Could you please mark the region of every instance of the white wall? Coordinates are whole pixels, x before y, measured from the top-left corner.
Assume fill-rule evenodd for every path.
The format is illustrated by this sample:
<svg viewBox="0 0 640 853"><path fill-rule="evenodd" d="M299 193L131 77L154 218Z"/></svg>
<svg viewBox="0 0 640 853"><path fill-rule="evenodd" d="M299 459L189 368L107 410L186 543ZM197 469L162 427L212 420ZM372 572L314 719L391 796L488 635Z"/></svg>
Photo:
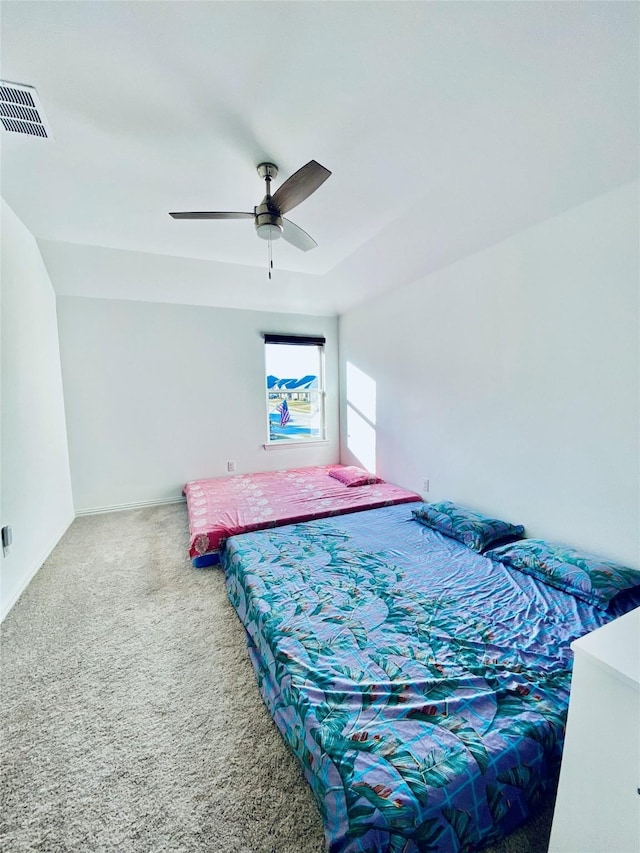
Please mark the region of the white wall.
<svg viewBox="0 0 640 853"><path fill-rule="evenodd" d="M74 501L77 512L178 498L186 481L227 474L226 460L236 460L238 473L336 462L339 454L337 319L261 312L76 297L58 297L58 316ZM261 335L264 331L323 335L327 338L326 354L329 444L304 448L290 447L265 451L266 427L264 388L264 343Z"/></svg>
<svg viewBox="0 0 640 853"><path fill-rule="evenodd" d="M55 296L35 240L6 203L2 200L2 261L1 324L2 335L1 496L0 501L2 524L13 527L13 544L0 563L1 617L5 616L73 519L73 511L60 364Z"/></svg>
<svg viewBox="0 0 640 853"><path fill-rule="evenodd" d="M380 475L421 492L424 478L430 478L429 500L451 499L525 525L528 535L561 541L640 566L640 488L638 183L633 183L601 196L432 275L384 295L340 318L342 462L352 462L367 455L366 436L375 436L375 457ZM372 409L360 430L354 427L353 403L360 410ZM367 403L367 389L375 390L375 403Z"/></svg>

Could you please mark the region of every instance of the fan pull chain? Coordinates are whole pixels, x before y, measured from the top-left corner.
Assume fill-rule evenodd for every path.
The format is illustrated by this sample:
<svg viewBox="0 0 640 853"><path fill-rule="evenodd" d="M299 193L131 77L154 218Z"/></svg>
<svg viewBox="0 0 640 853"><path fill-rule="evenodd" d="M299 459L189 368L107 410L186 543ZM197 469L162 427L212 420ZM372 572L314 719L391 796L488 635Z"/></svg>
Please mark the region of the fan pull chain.
<svg viewBox="0 0 640 853"><path fill-rule="evenodd" d="M268 241L268 277L271 281L272 276L271 272L273 268L272 253L272 242L270 238Z"/></svg>

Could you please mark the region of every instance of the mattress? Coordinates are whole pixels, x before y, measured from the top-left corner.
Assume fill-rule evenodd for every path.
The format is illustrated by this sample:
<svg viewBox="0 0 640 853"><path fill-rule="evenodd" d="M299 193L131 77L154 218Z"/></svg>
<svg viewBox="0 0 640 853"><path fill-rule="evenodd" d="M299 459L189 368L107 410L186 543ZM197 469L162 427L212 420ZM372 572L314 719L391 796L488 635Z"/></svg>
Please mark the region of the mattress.
<svg viewBox="0 0 640 853"><path fill-rule="evenodd" d="M315 519L377 507L419 501L419 495L388 482L349 487L330 476L328 472L340 466L327 465L198 480L187 483L183 490L187 502L190 531L189 555L196 566L217 562L220 549L229 535L297 522Z"/></svg>
<svg viewBox="0 0 640 853"><path fill-rule="evenodd" d="M542 582L492 561L411 520L411 507L394 506L230 537L222 554L229 596L244 626L260 692L280 731L299 760L319 806L330 853L402 853L474 851L496 842L529 818L556 788L564 735L572 665L570 642L610 620L612 616Z"/></svg>

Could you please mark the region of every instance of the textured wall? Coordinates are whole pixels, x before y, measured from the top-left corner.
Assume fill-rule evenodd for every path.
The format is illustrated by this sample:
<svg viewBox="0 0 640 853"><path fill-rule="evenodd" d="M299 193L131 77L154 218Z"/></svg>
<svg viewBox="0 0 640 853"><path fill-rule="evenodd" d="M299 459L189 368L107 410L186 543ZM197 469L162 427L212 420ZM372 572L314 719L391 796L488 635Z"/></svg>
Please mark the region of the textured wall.
<svg viewBox="0 0 640 853"><path fill-rule="evenodd" d="M424 478L430 478L429 499L453 499L525 524L529 535L563 541L639 564L640 512L639 489L639 332L638 183L633 183L598 197L436 273L398 289L340 317L342 462L375 455L378 474L421 492Z"/></svg>
<svg viewBox="0 0 640 853"><path fill-rule="evenodd" d="M58 312L73 491L76 512L176 498L187 480L227 475L226 460L236 460L237 473L335 462L339 453L338 415L337 319L272 313L77 297L58 297ZM264 350L263 331L322 335L326 337L326 368L328 444L302 448L290 447L264 451L267 433L264 380Z"/></svg>
<svg viewBox="0 0 640 853"><path fill-rule="evenodd" d="M35 241L30 233L3 200L2 205L2 322L1 511L2 525L12 525L14 541L8 553L1 558L0 589L2 597L1 613L4 617L49 553L73 518L73 512L59 353L55 295Z"/></svg>

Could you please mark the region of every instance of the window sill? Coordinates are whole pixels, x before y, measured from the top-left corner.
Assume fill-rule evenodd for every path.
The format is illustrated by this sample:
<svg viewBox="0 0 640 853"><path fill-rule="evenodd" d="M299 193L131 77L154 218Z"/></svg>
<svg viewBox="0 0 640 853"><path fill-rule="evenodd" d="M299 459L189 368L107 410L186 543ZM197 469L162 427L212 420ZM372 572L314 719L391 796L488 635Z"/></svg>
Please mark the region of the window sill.
<svg viewBox="0 0 640 853"><path fill-rule="evenodd" d="M270 451L282 448L290 448L295 447L299 448L304 447L308 447L325 446L330 444L329 440L323 440L297 441L281 441L263 444L263 449Z"/></svg>

